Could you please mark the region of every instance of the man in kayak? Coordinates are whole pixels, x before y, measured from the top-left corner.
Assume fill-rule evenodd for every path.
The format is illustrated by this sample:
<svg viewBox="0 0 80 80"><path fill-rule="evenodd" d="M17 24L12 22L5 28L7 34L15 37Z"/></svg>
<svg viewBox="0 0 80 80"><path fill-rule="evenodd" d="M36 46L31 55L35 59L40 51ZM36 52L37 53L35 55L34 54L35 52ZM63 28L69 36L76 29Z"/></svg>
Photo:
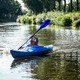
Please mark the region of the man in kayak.
<svg viewBox="0 0 80 80"><path fill-rule="evenodd" d="M31 46L38 45L38 38L34 37L30 40L30 44L29 45Z"/></svg>
<svg viewBox="0 0 80 80"><path fill-rule="evenodd" d="M32 39L30 40L28 45L24 47L22 45L21 49L22 49L28 46L33 46L37 45L38 47L38 38L36 37L32 37Z"/></svg>

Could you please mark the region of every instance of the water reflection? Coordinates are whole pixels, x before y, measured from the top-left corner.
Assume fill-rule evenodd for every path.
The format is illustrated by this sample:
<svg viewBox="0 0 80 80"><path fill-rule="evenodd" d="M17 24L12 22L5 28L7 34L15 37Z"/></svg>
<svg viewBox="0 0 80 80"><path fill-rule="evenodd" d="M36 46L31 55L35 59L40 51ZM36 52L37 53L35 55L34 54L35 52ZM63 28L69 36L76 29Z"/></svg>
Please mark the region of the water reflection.
<svg viewBox="0 0 80 80"><path fill-rule="evenodd" d="M27 72L28 77L29 79L29 77L34 78L32 79L47 80L79 80L80 78L80 62L77 57L76 59L74 55L74 57L67 56L69 57L64 57L64 54L60 53L62 54L55 54L52 56L38 57L29 57L25 59L14 60L11 66L11 69L17 68L21 66L24 67L19 71L24 72L22 71ZM31 74L31 76L29 76L28 74Z"/></svg>
<svg viewBox="0 0 80 80"><path fill-rule="evenodd" d="M11 69L16 67L24 63L29 63L34 64L38 65L37 64L42 58L43 57L39 57L35 56L37 57L34 56L33 57L29 57L18 59L14 59L11 65Z"/></svg>
<svg viewBox="0 0 80 80"><path fill-rule="evenodd" d="M28 79L28 80L31 79L34 80L34 79L37 79L32 76L37 75L37 74L33 73L34 68L37 68L39 63L43 58L47 56L39 57L36 56L36 57L28 57L24 59L16 59L16 60L13 60L12 64L11 64L11 71L12 71L12 73L17 73L17 74L24 73L21 75L21 78L18 79ZM16 70L16 72L14 72ZM17 72L18 72L18 73ZM25 73L25 74L24 74Z"/></svg>
<svg viewBox="0 0 80 80"><path fill-rule="evenodd" d="M80 72L80 68L79 70L80 66L78 60L73 60L70 58L67 59L69 60L64 60L66 59L59 57L61 56L54 56L52 57L44 58L43 61L40 62L37 68L36 67L33 71L34 74L38 74L33 77L41 80L79 80L80 78L80 74L79 76Z"/></svg>

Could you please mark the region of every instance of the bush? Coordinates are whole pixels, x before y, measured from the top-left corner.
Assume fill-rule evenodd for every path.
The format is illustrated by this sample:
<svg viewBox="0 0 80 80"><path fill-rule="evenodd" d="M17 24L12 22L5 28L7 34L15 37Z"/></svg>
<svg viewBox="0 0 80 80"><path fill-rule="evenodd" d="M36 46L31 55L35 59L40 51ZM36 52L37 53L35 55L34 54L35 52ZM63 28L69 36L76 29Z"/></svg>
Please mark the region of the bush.
<svg viewBox="0 0 80 80"><path fill-rule="evenodd" d="M25 16L20 16L17 18L17 22L25 24L35 24L35 16L31 16L23 15Z"/></svg>
<svg viewBox="0 0 80 80"><path fill-rule="evenodd" d="M64 16L61 21L63 26L71 26L72 24L72 19L68 16Z"/></svg>
<svg viewBox="0 0 80 80"><path fill-rule="evenodd" d="M61 27L61 25L65 26L69 26L73 25L78 26L79 25L79 21L77 20L80 20L80 12L66 13L55 11L57 12L50 11L48 12L44 13L46 12L44 12L37 15L33 15L29 13L25 14L27 15L20 16L17 18L17 22L23 23L26 24L26 23L29 24L41 24L44 20L49 19L51 20L51 24L56 25L60 25Z"/></svg>
<svg viewBox="0 0 80 80"><path fill-rule="evenodd" d="M72 17L73 21L80 19L79 18L79 16L77 15L73 15Z"/></svg>
<svg viewBox="0 0 80 80"><path fill-rule="evenodd" d="M79 27L80 25L80 19L79 19L74 22L74 26Z"/></svg>

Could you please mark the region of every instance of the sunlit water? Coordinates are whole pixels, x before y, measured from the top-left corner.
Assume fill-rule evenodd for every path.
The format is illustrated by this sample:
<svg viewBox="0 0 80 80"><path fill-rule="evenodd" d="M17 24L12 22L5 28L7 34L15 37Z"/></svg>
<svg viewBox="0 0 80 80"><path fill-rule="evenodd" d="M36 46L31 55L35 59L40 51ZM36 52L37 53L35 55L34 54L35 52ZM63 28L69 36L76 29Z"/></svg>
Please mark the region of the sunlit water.
<svg viewBox="0 0 80 80"><path fill-rule="evenodd" d="M36 26L25 25L21 25L17 23L2 23L4 24L0 24L0 80L39 80L37 79L42 80L80 80L80 46L80 31L76 29L75 30L69 29L59 28L61 27L55 28L55 26L49 26L46 28L38 32L36 35L39 39L39 45L47 45L51 44L54 45L54 48L57 47L59 48L54 51L53 50L53 55L52 53L47 56L39 57L28 57L24 59L14 60L9 51L12 49L17 49L28 39L29 35L33 34L38 28L38 26L36 29Z"/></svg>

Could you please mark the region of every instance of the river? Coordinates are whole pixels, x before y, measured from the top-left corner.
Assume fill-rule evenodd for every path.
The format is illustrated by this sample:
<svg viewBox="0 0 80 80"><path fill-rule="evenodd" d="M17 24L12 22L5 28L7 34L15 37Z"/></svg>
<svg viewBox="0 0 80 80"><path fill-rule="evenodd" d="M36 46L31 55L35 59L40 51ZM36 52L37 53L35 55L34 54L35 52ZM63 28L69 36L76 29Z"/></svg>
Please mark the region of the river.
<svg viewBox="0 0 80 80"><path fill-rule="evenodd" d="M49 26L39 31L36 35L39 39L39 45L47 45L51 44L54 45L53 51L54 52L46 56L39 57L28 57L24 59L15 60L11 55L10 52L11 49L17 49L27 40L29 36L35 32L39 27L39 25L35 26L31 25L23 25L13 22L9 22L7 23L0 23L0 80L80 80L80 30L75 28L76 29L65 27L67 28L62 27L58 27L53 25L51 26ZM55 47L55 51L54 49Z"/></svg>

